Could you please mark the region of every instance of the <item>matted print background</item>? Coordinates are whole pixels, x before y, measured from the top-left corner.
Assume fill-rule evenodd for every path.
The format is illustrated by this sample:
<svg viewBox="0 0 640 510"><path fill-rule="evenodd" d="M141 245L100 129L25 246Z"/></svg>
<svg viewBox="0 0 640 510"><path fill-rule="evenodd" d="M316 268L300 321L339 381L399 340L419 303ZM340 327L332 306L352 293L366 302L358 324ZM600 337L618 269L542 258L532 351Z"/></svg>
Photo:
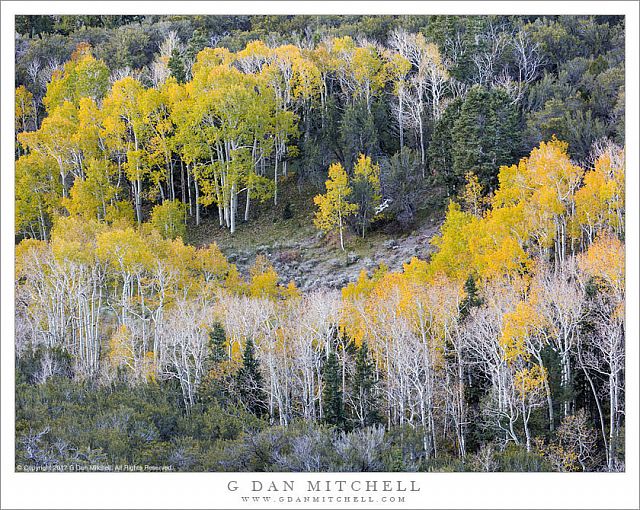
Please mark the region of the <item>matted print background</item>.
<svg viewBox="0 0 640 510"><path fill-rule="evenodd" d="M13 204L13 176L3 172L2 261L3 373L3 437L2 470L3 504L13 507L89 507L93 506L140 507L152 506L159 508L192 507L323 507L342 508L348 505L363 508L397 507L402 508L512 507L553 506L631 507L637 499L637 451L637 365L629 365L637 361L637 321L633 319L626 324L627 345L626 398L626 453L624 474L589 474L589 483L579 474L449 474L437 473L373 474L289 473L259 474L255 473L125 474L86 473L78 474L36 474L14 473L13 446L13 354L11 341L13 318L13 285L5 276L14 274L12 247L11 224L7 225L7 204ZM628 3L598 6L602 14L627 12L626 52L627 94L626 101L627 145L627 168L638 168L637 153L629 143L637 138L637 53L629 49L638 46L637 5ZM44 12L44 3L3 4L3 104L5 116L13 109L13 94L4 77L13 74L10 21L7 31L7 21L16 11L37 13ZM625 241L628 261L637 260L637 171L627 174L627 224ZM376 13L421 12L430 13L433 5L398 2L390 12L383 12L391 7L384 4L371 4ZM450 3L436 8L455 14L485 14L479 6L469 3ZM247 3L219 4L220 9L233 6L234 12L257 13L267 6L254 2ZM3 134L3 168L12 168L13 141L4 129ZM552 5L560 13L573 14L576 4L596 13L595 4L566 2ZM335 499L315 501L316 491L306 490L318 480L328 480L331 488L322 497ZM637 287L630 284L627 289L628 310L637 308ZM293 3L270 4L267 12L281 13L294 11ZM90 8L70 3L53 4L62 11L85 12ZM518 8L543 13L551 4L526 3ZM362 3L339 4L341 12L361 13ZM637 282L637 265L629 264L627 268L627 282ZM125 13L133 6L113 3L101 5ZM309 3L308 12L326 12L324 5ZM372 480L378 481L375 491L361 491L363 485ZM182 8L201 12L202 3L194 3ZM157 8L164 12L179 8L168 3ZM340 480L346 480L348 491L340 491ZM491 6L499 12L505 4L495 3ZM118 487L111 491L96 488L105 486ZM420 491L403 491L407 486ZM387 492L381 489L389 486L395 489ZM628 79L634 76L636 80L631 86ZM25 488L39 486L38 492ZM91 10L102 8L98 2Z"/></svg>

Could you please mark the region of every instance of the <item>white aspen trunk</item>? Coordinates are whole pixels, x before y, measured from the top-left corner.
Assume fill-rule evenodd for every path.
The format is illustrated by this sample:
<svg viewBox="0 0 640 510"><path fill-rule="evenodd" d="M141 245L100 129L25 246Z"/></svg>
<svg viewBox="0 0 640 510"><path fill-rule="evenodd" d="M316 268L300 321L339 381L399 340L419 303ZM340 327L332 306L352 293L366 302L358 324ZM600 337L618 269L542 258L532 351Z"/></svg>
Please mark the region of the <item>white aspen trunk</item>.
<svg viewBox="0 0 640 510"><path fill-rule="evenodd" d="M522 401L522 410L523 422L526 440L526 448L529 453L531 450L531 442L530 433L528 425L530 412L528 413L526 408L524 398Z"/></svg>
<svg viewBox="0 0 640 510"><path fill-rule="evenodd" d="M142 224L141 201L141 180L142 179L138 178L133 186L134 190L134 198L135 202L136 214L138 224Z"/></svg>
<svg viewBox="0 0 640 510"><path fill-rule="evenodd" d="M420 116L419 123L419 136L420 140L421 158L422 176L424 179L426 175L425 164L425 152L424 141L423 124L422 119Z"/></svg>
<svg viewBox="0 0 640 510"><path fill-rule="evenodd" d="M231 194L230 201L231 199L230 212L230 230L231 234L235 233L236 227L236 218L237 200L236 185L234 182L231 187Z"/></svg>
<svg viewBox="0 0 640 510"><path fill-rule="evenodd" d="M343 234L342 215L340 210L339 213L339 225L340 243L342 251L345 251L343 238Z"/></svg>
<svg viewBox="0 0 640 510"><path fill-rule="evenodd" d="M277 147L275 151L276 153L275 157L274 172L274 205L277 205L278 197L278 150Z"/></svg>
<svg viewBox="0 0 640 510"><path fill-rule="evenodd" d="M463 457L466 455L466 446L464 430L464 424L465 416L464 407L465 403L464 394L464 375L461 356L458 352L458 391L459 421L458 425L459 433L459 438L460 456Z"/></svg>
<svg viewBox="0 0 640 510"><path fill-rule="evenodd" d="M193 206L191 188L191 175L189 171L189 164L187 164L187 183L188 197L189 211L189 215L192 216L193 214Z"/></svg>
<svg viewBox="0 0 640 510"><path fill-rule="evenodd" d="M158 182L158 185L161 199L161 203L165 201L165 193L163 188L160 182Z"/></svg>
<svg viewBox="0 0 640 510"><path fill-rule="evenodd" d="M196 220L196 225L200 225L200 212L199 193L199 189L197 177L196 179L194 175L195 202Z"/></svg>
<svg viewBox="0 0 640 510"><path fill-rule="evenodd" d="M244 216L244 220L246 223L249 219L250 198L250 189L251 188L247 187L246 192L246 202Z"/></svg>
<svg viewBox="0 0 640 510"><path fill-rule="evenodd" d="M579 345L577 351L578 355L578 359L591 388L594 399L598 410L600 425L601 433L604 445L604 449L607 457L607 464L609 468L611 464L609 445L607 438L607 435L605 431L604 416L598 395L595 386L581 357L581 350Z"/></svg>
<svg viewBox="0 0 640 510"><path fill-rule="evenodd" d="M563 349L562 354L561 361L561 365L562 369L561 372L562 386L565 391L568 389L570 382L570 377L569 354L567 349ZM568 417L570 410L570 402L565 393L563 405L563 411L564 417Z"/></svg>
<svg viewBox="0 0 640 510"><path fill-rule="evenodd" d="M617 408L617 384L614 372L614 368L612 364L610 364L609 387L609 400L610 406L609 429L609 444L608 467L608 471L613 471L615 466L616 450L615 452L616 440L616 420L615 420Z"/></svg>
<svg viewBox="0 0 640 510"><path fill-rule="evenodd" d="M399 128L400 146L401 150L404 146L404 136L403 113L403 104L404 94L402 90L400 90L398 95L399 101L398 120Z"/></svg>
<svg viewBox="0 0 640 510"><path fill-rule="evenodd" d="M175 194L174 173L173 161L171 157L171 155L168 156L169 166L169 172L170 188L170 192L171 200L175 200L176 196Z"/></svg>

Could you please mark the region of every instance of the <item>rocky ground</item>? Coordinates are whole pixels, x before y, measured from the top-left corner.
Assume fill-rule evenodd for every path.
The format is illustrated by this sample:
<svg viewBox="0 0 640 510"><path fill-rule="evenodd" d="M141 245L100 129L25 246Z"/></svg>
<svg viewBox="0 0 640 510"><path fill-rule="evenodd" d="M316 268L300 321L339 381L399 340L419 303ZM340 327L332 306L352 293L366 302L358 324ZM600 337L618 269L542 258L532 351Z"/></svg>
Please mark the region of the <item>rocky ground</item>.
<svg viewBox="0 0 640 510"><path fill-rule="evenodd" d="M399 270L414 257L426 259L433 249L429 241L437 231L439 226L429 222L408 235L384 240L380 244L371 243L365 247L359 246L357 250L336 250L333 242L320 234L308 237L298 241L287 241L258 245L255 249L233 250L220 246L230 262L236 264L241 273L247 274L257 255L262 254L270 261L279 275L283 283L293 280L301 290L306 291L322 287L333 288L340 288L355 280L363 269L370 272L384 262L391 270Z"/></svg>
<svg viewBox="0 0 640 510"><path fill-rule="evenodd" d="M363 269L371 272L383 262L392 270L398 270L413 257L427 259L433 248L429 241L438 231L442 221L442 209L425 207L420 212L413 230L400 234L392 224L374 226L364 239L346 232L345 244L346 250L342 251L334 236L325 236L318 232L313 224L314 207L312 198L319 190L312 188L299 188L290 181L282 185L282 198L277 207L269 202L256 207L249 222L240 222L236 233L231 235L228 230L219 226L216 214L206 215L199 226L190 224L188 242L200 246L216 242L229 261L235 264L241 273L246 276L258 255L264 255L274 266L283 284L293 280L301 290L306 291L323 287L340 288L356 279Z"/></svg>

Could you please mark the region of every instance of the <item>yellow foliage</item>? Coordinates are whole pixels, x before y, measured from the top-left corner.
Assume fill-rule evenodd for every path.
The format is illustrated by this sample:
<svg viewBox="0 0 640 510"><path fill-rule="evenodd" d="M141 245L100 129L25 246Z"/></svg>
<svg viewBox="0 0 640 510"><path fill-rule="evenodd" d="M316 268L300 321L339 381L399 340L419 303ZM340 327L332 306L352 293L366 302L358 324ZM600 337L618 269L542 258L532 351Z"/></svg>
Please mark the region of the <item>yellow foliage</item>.
<svg viewBox="0 0 640 510"><path fill-rule="evenodd" d="M15 127L16 131L21 130L26 130L26 122L27 118L32 116L35 112L33 104L33 95L22 85L15 90Z"/></svg>
<svg viewBox="0 0 640 510"><path fill-rule="evenodd" d="M625 252L623 243L616 237L608 235L602 235L590 246L586 253L579 256L579 266L582 271L594 279L598 285L605 289L611 290L623 297L625 290Z"/></svg>
<svg viewBox="0 0 640 510"><path fill-rule="evenodd" d="M576 221L579 226L590 229L588 233L592 236L601 231L608 230L615 233L620 233L624 231L625 186L624 181L624 150L611 147L605 151L596 161L593 169L584 174L584 185L576 194L575 198L576 208Z"/></svg>
<svg viewBox="0 0 640 510"><path fill-rule="evenodd" d="M292 279L283 290L282 293L284 298L290 300L296 300L302 297L302 293L297 287L294 281Z"/></svg>
<svg viewBox="0 0 640 510"><path fill-rule="evenodd" d="M543 388L548 376L546 368L536 364L535 364L530 367L519 370L515 373L514 382L516 389L521 398L524 399L540 392Z"/></svg>
<svg viewBox="0 0 640 510"><path fill-rule="evenodd" d="M250 271L250 275L249 294L253 297L262 297L275 298L279 296L278 276L274 268L263 255L258 255L254 264Z"/></svg>
<svg viewBox="0 0 640 510"><path fill-rule="evenodd" d="M339 230L342 244L342 232L345 219L358 211L358 205L348 202L348 198L352 193L347 174L343 166L339 163L333 163L329 169L329 178L326 182L326 194L314 196L314 202L318 207L314 219L314 223L317 228L326 233L335 230Z"/></svg>
<svg viewBox="0 0 640 510"><path fill-rule="evenodd" d="M483 194L483 188L476 175L472 172L468 172L465 176L466 183L460 197L461 202L464 207L465 211L474 215L480 217L484 208L484 205L487 201Z"/></svg>
<svg viewBox="0 0 640 510"><path fill-rule="evenodd" d="M529 158L524 158L516 165L501 168L498 176L499 186L492 201L494 211L500 208L522 206L519 233L523 241L533 238L542 248L550 248L558 236L558 223L567 222L574 208L574 197L579 187L584 171L572 163L567 153L568 144L554 138L548 142L541 142L539 147L532 150Z"/></svg>
<svg viewBox="0 0 640 510"><path fill-rule="evenodd" d="M130 338L130 332L126 325L120 325L112 335L109 341L109 350L108 357L110 365L114 368L130 363L134 356Z"/></svg>
<svg viewBox="0 0 640 510"><path fill-rule="evenodd" d="M469 241L473 232L478 231L480 220L471 214L462 211L459 205L454 202L450 202L444 224L441 229L441 234L430 241L438 250L432 257L429 267L429 274L443 273L455 279L465 280L474 264L469 247Z"/></svg>
<svg viewBox="0 0 640 510"><path fill-rule="evenodd" d="M93 264L96 256L96 237L106 230L106 225L95 220L89 220L76 217L60 217L56 221L52 230L51 237L51 246L55 259L60 262L69 261L88 265Z"/></svg>
<svg viewBox="0 0 640 510"><path fill-rule="evenodd" d="M137 231L130 227L125 229L112 229L99 234L96 240L96 252L100 260L109 263L118 270L129 272L138 272L153 265L153 258L147 243Z"/></svg>
<svg viewBox="0 0 640 510"><path fill-rule="evenodd" d="M508 313L504 315L502 332L499 341L500 345L503 350L503 356L506 362L511 365L519 360L528 361L531 356L527 349L527 339L539 333L544 326L544 319L534 306L529 303L524 301L520 301L513 312Z"/></svg>
<svg viewBox="0 0 640 510"><path fill-rule="evenodd" d="M387 273L388 268L381 264L370 279L365 269L362 269L356 282L350 283L341 289L342 297L342 303L339 328L342 335L346 335L349 338L359 347L365 338L367 331L367 323L369 318L363 314L365 308L372 305L367 303L372 292L376 287L377 283L383 279ZM371 318L375 321L375 316Z"/></svg>
<svg viewBox="0 0 640 510"><path fill-rule="evenodd" d="M49 249L49 244L48 242L35 239L23 239L15 248L15 276L16 280L23 276L29 276L23 273L25 267L25 258L33 256L43 256Z"/></svg>

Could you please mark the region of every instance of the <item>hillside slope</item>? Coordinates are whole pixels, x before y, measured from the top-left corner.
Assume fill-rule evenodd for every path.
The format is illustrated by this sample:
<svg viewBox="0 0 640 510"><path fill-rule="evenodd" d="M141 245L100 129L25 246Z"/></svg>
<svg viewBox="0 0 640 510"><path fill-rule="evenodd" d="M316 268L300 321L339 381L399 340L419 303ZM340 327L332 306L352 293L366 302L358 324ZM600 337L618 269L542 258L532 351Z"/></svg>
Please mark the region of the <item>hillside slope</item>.
<svg viewBox="0 0 640 510"><path fill-rule="evenodd" d="M393 270L398 270L414 256L425 259L433 249L429 241L437 232L442 220L441 210L421 210L412 230L399 234L393 224L379 224L363 239L349 231L345 252L341 250L338 242L330 236L325 236L313 226L314 211L313 196L320 191L311 186L299 187L290 179L283 184L280 202L276 206L270 201L255 207L249 221L241 224L235 234L231 235L227 229L219 227L216 212L211 209L198 226L193 223L189 224L187 241L197 246L207 245L215 241L230 262L235 263L242 274L246 275L258 255L264 255L274 267L280 277L281 283L292 281L303 291L319 288L339 288L356 279L363 269L371 271L383 263Z"/></svg>

